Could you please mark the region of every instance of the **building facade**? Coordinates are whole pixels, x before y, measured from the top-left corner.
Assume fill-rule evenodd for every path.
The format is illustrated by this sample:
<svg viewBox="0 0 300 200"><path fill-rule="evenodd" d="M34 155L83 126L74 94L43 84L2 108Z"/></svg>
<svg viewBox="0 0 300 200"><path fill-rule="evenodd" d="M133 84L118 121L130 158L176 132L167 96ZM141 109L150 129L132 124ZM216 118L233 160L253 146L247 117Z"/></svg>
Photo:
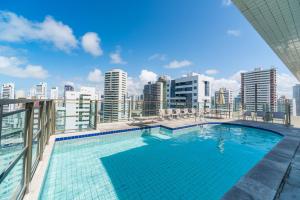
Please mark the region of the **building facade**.
<svg viewBox="0 0 300 200"><path fill-rule="evenodd" d="M52 87L50 91L50 99L54 99L55 100L59 99L59 92L58 87Z"/></svg>
<svg viewBox="0 0 300 200"><path fill-rule="evenodd" d="M112 122L121 121L127 119L128 119L128 112L127 91L127 73L122 70L118 69L114 69L105 73L104 91L103 108L103 121L106 122Z"/></svg>
<svg viewBox="0 0 300 200"><path fill-rule="evenodd" d="M196 73L191 73L180 78L168 81L167 88L167 102L169 108L209 108L211 99L211 89L210 82L207 78Z"/></svg>
<svg viewBox="0 0 300 200"><path fill-rule="evenodd" d="M290 112L291 116L296 116L296 103L295 99L289 99L284 96L280 96L282 97L278 98L277 103L277 110L278 112L282 112L286 113L287 112L286 107L288 103L290 107Z"/></svg>
<svg viewBox="0 0 300 200"><path fill-rule="evenodd" d="M241 102L244 109L250 111L276 111L277 103L276 104L277 98L277 92L276 73L276 69L272 68L273 69L264 70L261 68L257 68L253 71L244 73L241 73Z"/></svg>
<svg viewBox="0 0 300 200"><path fill-rule="evenodd" d="M15 84L13 83L6 83L2 85L1 90L1 99L15 99ZM13 111L15 109L15 105L13 104L9 104L11 105L3 105L3 111L4 113Z"/></svg>
<svg viewBox="0 0 300 200"><path fill-rule="evenodd" d="M65 85L64 88L64 98L66 98L66 92L70 91L74 91L74 86L70 85Z"/></svg>
<svg viewBox="0 0 300 200"><path fill-rule="evenodd" d="M35 93L36 99L47 99L47 83L43 82L41 82L35 86Z"/></svg>
<svg viewBox="0 0 300 200"><path fill-rule="evenodd" d="M153 83L149 82L148 84L144 86L143 93L144 98L143 111L143 116L155 116L159 115L159 110L163 108L163 103L164 93L163 82L159 82Z"/></svg>
<svg viewBox="0 0 300 200"><path fill-rule="evenodd" d="M295 99L296 109L295 107L296 111L296 116L300 116L300 84L295 84L297 85L293 86L293 98Z"/></svg>
<svg viewBox="0 0 300 200"><path fill-rule="evenodd" d="M58 120L59 122L58 126L65 130L77 130L86 129L90 127L90 123L94 120L91 118L95 115L91 114L92 110L93 103L96 99L97 96L95 92L95 88L91 87L82 87L81 86L80 91L66 91L65 93L65 97L64 104L62 107L58 107L57 109L60 116L58 116L65 120Z"/></svg>

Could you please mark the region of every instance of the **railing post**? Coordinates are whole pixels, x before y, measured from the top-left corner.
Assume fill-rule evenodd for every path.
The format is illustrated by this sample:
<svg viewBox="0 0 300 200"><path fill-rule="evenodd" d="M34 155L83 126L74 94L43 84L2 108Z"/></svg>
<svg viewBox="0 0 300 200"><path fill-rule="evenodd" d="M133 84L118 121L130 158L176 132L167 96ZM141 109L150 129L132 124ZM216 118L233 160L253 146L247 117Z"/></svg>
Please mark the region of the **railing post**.
<svg viewBox="0 0 300 200"><path fill-rule="evenodd" d="M95 110L94 123L94 127L96 131L97 129L98 115L97 116L98 112L98 102L96 99L95 104Z"/></svg>
<svg viewBox="0 0 300 200"><path fill-rule="evenodd" d="M52 100L51 102L52 106L51 110L52 112L51 122L52 126L52 131L51 129L52 134L55 134L56 124L56 114L55 110L56 112L56 107L55 100Z"/></svg>
<svg viewBox="0 0 300 200"><path fill-rule="evenodd" d="M50 101L46 101L46 113L47 119L46 130L47 128L46 135L47 135L46 139L46 143L47 145L49 140L50 134L50 121L51 123L50 114L51 106Z"/></svg>
<svg viewBox="0 0 300 200"><path fill-rule="evenodd" d="M25 148L27 149L26 152L24 160L24 181L26 193L27 191L28 193L28 189L31 178L32 157L32 145L33 127L34 113L33 106L34 108L34 103L32 102L30 103L26 103L26 108L27 112L26 114L26 118L25 127L26 125L24 136L25 134Z"/></svg>
<svg viewBox="0 0 300 200"><path fill-rule="evenodd" d="M0 105L0 147L1 145L1 140L2 126L2 120L3 116L2 118L3 114L3 107L4 106Z"/></svg>
<svg viewBox="0 0 300 200"><path fill-rule="evenodd" d="M40 132L41 130L40 134L39 143L40 149L39 153L40 155L39 159L42 160L42 155L44 148L44 137L45 139L44 132L44 121L45 123L44 114L44 102L40 102L39 105L40 103L39 113L40 111Z"/></svg>

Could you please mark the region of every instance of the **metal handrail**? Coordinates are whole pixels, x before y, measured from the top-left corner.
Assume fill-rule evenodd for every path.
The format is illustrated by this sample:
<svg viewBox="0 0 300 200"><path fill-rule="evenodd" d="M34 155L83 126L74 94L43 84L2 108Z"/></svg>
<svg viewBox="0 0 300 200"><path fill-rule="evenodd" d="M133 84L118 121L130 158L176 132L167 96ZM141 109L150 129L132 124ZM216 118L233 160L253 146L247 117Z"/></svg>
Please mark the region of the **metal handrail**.
<svg viewBox="0 0 300 200"><path fill-rule="evenodd" d="M17 110L5 113L2 114L2 117L6 117L9 116L23 112L27 111L27 109L21 109Z"/></svg>

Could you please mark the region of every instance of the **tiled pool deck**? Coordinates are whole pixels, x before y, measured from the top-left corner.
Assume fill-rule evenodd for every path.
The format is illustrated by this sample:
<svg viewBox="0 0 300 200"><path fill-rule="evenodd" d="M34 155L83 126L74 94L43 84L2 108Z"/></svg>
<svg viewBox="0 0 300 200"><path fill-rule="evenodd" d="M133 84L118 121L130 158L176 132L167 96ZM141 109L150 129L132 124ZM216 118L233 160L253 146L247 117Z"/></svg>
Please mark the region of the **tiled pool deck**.
<svg viewBox="0 0 300 200"><path fill-rule="evenodd" d="M184 127L204 123L211 123L215 122L222 123L230 123L249 126L274 131L284 136L282 140L255 166L243 177L239 180L237 184L228 191L223 197L223 199L260 199L264 200L273 199L300 199L300 128L287 127L283 125L259 122L227 119L219 120L213 119L209 119L204 122L196 121L193 119L180 119L178 120L166 120L148 125L149 126L163 126L171 129L175 129L179 127ZM114 133L118 130L126 130L136 128L141 128L138 126L133 126L126 123L115 123L111 124L102 124L98 126L98 131L94 131L53 135L51 138L43 156L42 162L40 163L30 186L29 193L25 196L24 200L31 200L38 199L38 195L41 188L43 178L45 174L51 154L55 140L59 140L66 137L71 138L89 134L93 136L97 132Z"/></svg>

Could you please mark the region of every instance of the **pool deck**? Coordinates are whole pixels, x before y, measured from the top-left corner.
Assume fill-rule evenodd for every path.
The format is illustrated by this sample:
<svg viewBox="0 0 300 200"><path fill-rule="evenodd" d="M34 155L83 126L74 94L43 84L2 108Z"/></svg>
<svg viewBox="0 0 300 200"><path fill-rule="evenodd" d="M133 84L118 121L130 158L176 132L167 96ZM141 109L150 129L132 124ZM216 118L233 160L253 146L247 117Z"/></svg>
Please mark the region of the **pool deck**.
<svg viewBox="0 0 300 200"><path fill-rule="evenodd" d="M171 129L180 127L205 123L217 122L222 123L230 123L244 125L274 131L284 136L282 140L256 165L231 188L223 197L224 200L249 199L267 200L270 199L300 199L300 128L288 127L281 124L276 124L260 122L229 119L206 119L202 121L189 118L190 119L167 120L159 121L145 126L149 126L162 125ZM51 136L49 143L46 148L43 157L42 162L39 164L30 186L29 191L24 198L26 200L33 200L38 199L38 195L41 188L54 144L56 138L67 137L99 132L137 128L142 126L133 125L123 122L118 122L120 123L102 124L98 125L98 129L96 130L82 132L61 134Z"/></svg>

